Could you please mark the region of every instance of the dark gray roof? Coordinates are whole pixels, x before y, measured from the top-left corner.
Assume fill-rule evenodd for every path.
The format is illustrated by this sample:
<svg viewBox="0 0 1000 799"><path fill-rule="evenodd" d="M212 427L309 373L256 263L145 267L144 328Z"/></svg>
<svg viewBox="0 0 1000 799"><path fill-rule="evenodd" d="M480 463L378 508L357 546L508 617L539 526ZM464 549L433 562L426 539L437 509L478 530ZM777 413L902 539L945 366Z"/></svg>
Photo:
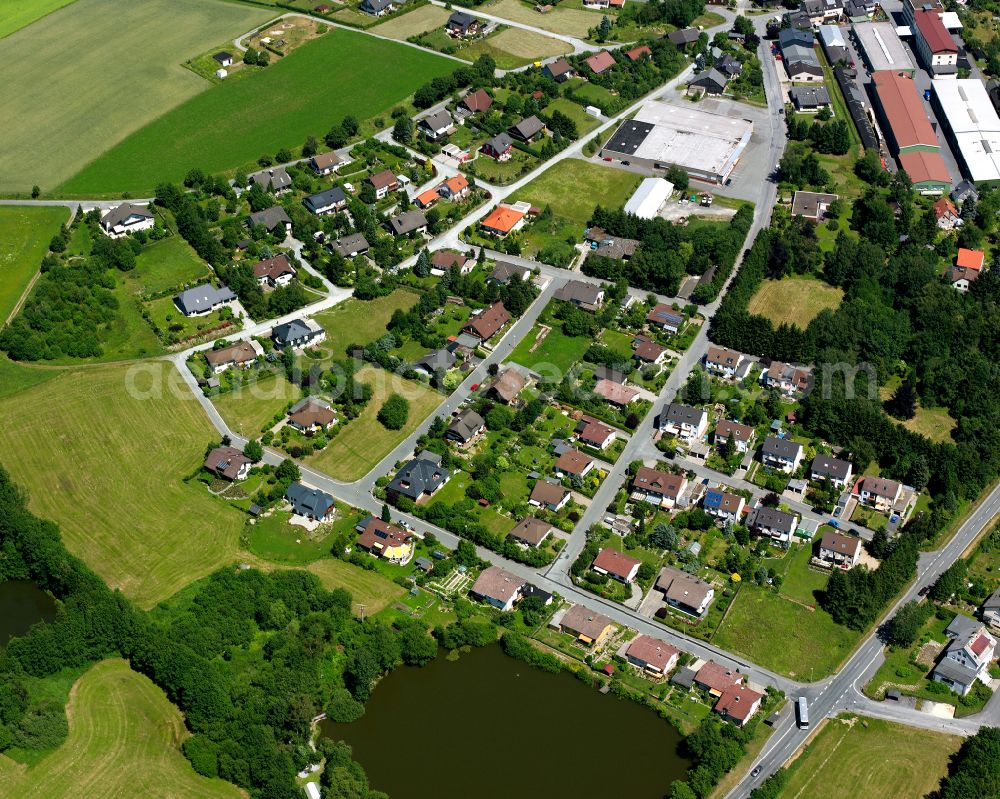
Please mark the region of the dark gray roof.
<svg viewBox="0 0 1000 799"><path fill-rule="evenodd" d="M700 423L705 411L700 408L696 408L680 404L671 403L666 406L663 411L663 417L666 421L677 424L682 423L696 426Z"/></svg>
<svg viewBox="0 0 1000 799"><path fill-rule="evenodd" d="M536 135L544 129L545 125L538 117L533 115L522 120L510 128L511 135L516 135L521 138L529 139Z"/></svg>
<svg viewBox="0 0 1000 799"><path fill-rule="evenodd" d="M447 110L442 109L420 120L421 124L433 131L449 127L453 122L451 115Z"/></svg>
<svg viewBox="0 0 1000 799"><path fill-rule="evenodd" d="M945 630L946 634L955 639L964 639L968 637L982 626L980 622L960 613L954 617Z"/></svg>
<svg viewBox="0 0 1000 799"><path fill-rule="evenodd" d="M249 222L251 226L258 225L263 225L269 232L278 226L291 223L289 216L283 207L279 206L273 206L260 212L250 213Z"/></svg>
<svg viewBox="0 0 1000 799"><path fill-rule="evenodd" d="M102 217L101 224L107 229L112 228L132 216L136 216L144 218L152 218L153 214L151 210L145 206L135 204L127 202L114 208Z"/></svg>
<svg viewBox="0 0 1000 799"><path fill-rule="evenodd" d="M960 685L970 685L974 684L978 674L977 670L961 664L957 661L949 657L945 657L935 666L933 676L940 676Z"/></svg>
<svg viewBox="0 0 1000 799"><path fill-rule="evenodd" d="M476 18L471 15L461 11L454 11L449 18L447 24L449 27L456 26L461 28L464 30L476 22Z"/></svg>
<svg viewBox="0 0 1000 799"><path fill-rule="evenodd" d="M232 61L233 57L232 54L226 51L220 51L213 55L213 59L219 62L220 64L227 60Z"/></svg>
<svg viewBox="0 0 1000 799"><path fill-rule="evenodd" d="M802 45L809 48L813 46L815 40L811 31L806 31L794 28L787 28L780 31L778 35L778 40L779 46L783 49L790 45L795 44Z"/></svg>
<svg viewBox="0 0 1000 799"><path fill-rule="evenodd" d="M360 7L364 10L369 10L373 12L383 11L393 5L396 0L363 0Z"/></svg>
<svg viewBox="0 0 1000 799"><path fill-rule="evenodd" d="M1000 608L1000 586L983 602L983 608L987 610L992 609Z"/></svg>
<svg viewBox="0 0 1000 799"><path fill-rule="evenodd" d="M435 460L430 457L432 453L422 453L421 456L412 460L402 467L387 487L388 491L416 500L424 494L430 494L437 490L445 481L447 477L447 471L441 467L439 455Z"/></svg>
<svg viewBox="0 0 1000 799"><path fill-rule="evenodd" d="M338 239L334 247L342 256L349 257L351 253L360 253L369 250L369 243L363 234L359 233L355 233Z"/></svg>
<svg viewBox="0 0 1000 799"><path fill-rule="evenodd" d="M790 98L795 105L802 108L813 108L830 104L830 98L828 90L825 86L794 86L788 90Z"/></svg>
<svg viewBox="0 0 1000 799"><path fill-rule="evenodd" d="M522 278L526 268L522 266L517 265L506 262L498 261L490 274L489 279L502 284L508 283L512 277Z"/></svg>
<svg viewBox="0 0 1000 799"><path fill-rule="evenodd" d="M314 336L315 332L301 319L294 319L287 322L273 327L271 331L271 335L275 342L281 344L305 338Z"/></svg>
<svg viewBox="0 0 1000 799"><path fill-rule="evenodd" d="M285 497L291 504L294 512L298 514L320 518L324 516L334 504L333 497L326 493L317 489L311 489L297 482L289 485Z"/></svg>
<svg viewBox="0 0 1000 799"><path fill-rule="evenodd" d="M812 473L830 477L841 481L846 480L851 468L850 463L844 460L833 458L832 456L820 454L815 457L811 465L811 471Z"/></svg>
<svg viewBox="0 0 1000 799"><path fill-rule="evenodd" d="M681 46L695 42L699 39L700 31L695 28L687 28L681 30L673 31L667 35L667 39L672 43L676 45Z"/></svg>
<svg viewBox="0 0 1000 799"><path fill-rule="evenodd" d="M306 197L303 202L307 209L314 213L318 213L320 209L343 204L346 200L346 196L342 188L338 187L335 187Z"/></svg>
<svg viewBox="0 0 1000 799"><path fill-rule="evenodd" d="M721 72L713 67L703 72L688 85L699 87L703 87L710 90L717 89L721 92L726 88L729 79L727 75Z"/></svg>
<svg viewBox="0 0 1000 799"><path fill-rule="evenodd" d="M497 135L487 141L484 146L489 145L495 152L503 152L513 145L513 141L509 135L505 132Z"/></svg>
<svg viewBox="0 0 1000 799"><path fill-rule="evenodd" d="M780 438L776 436L769 436L764 442L762 446L762 450L764 454L787 459L793 459L802 452L802 445L789 439Z"/></svg>
<svg viewBox="0 0 1000 799"><path fill-rule="evenodd" d="M793 531L796 519L794 515L778 509L764 506L759 506L751 511L748 520L749 527L761 527L786 531Z"/></svg>
<svg viewBox="0 0 1000 799"><path fill-rule="evenodd" d="M394 235L405 235L422 227L426 227L428 223L424 214L420 211L410 210L412 211L406 211L390 219L389 224Z"/></svg>
<svg viewBox="0 0 1000 799"><path fill-rule="evenodd" d="M569 280L555 292L554 297L560 300L584 305L597 306L600 295L603 290L601 286L577 280Z"/></svg>
<svg viewBox="0 0 1000 799"><path fill-rule="evenodd" d="M732 55L727 53L717 60L715 64L715 68L731 77L735 76L741 73L743 64Z"/></svg>
<svg viewBox="0 0 1000 799"><path fill-rule="evenodd" d="M453 419L448 428L448 432L459 438L463 441L467 441L481 429L485 423L482 417L475 411L471 409L466 409Z"/></svg>
<svg viewBox="0 0 1000 799"><path fill-rule="evenodd" d="M251 175L251 180L265 190L278 191L291 187L292 183L292 179L283 165L260 171Z"/></svg>
<svg viewBox="0 0 1000 799"><path fill-rule="evenodd" d="M204 284L197 287L185 290L176 296L175 302L184 314L198 313L206 311L220 303L236 300L236 294L227 286L223 285L217 288L209 284Z"/></svg>
<svg viewBox="0 0 1000 799"><path fill-rule="evenodd" d="M597 380L605 379L620 384L624 384L627 378L622 372L605 366L598 366L595 370L594 375Z"/></svg>
<svg viewBox="0 0 1000 799"><path fill-rule="evenodd" d="M443 348L429 353L414 364L415 367L423 367L429 372L434 373L443 370L447 370L453 367L457 359L453 352Z"/></svg>

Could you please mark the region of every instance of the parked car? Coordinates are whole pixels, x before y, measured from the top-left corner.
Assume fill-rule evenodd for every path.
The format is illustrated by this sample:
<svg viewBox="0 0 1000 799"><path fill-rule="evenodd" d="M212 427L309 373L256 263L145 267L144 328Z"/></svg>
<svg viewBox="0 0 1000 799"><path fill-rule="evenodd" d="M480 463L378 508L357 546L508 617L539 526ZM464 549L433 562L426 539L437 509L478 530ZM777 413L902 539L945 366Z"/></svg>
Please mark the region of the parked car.
<svg viewBox="0 0 1000 799"><path fill-rule="evenodd" d="M830 526L836 528L834 529L839 529L840 527L839 521L835 519L831 519L826 523Z"/></svg>
<svg viewBox="0 0 1000 799"><path fill-rule="evenodd" d="M755 778L759 776L762 770L762 766L758 765L751 772L751 778Z"/></svg>
<svg viewBox="0 0 1000 799"><path fill-rule="evenodd" d="M925 585L918 591L918 595L922 597L926 596L929 592L932 586L928 585Z"/></svg>

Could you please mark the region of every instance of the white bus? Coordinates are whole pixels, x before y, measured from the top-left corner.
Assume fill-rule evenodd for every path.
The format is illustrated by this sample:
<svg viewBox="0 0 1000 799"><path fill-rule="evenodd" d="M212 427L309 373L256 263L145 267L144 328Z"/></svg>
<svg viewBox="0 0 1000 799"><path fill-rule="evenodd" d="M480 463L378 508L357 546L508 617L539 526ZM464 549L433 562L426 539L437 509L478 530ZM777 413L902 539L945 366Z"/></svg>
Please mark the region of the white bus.
<svg viewBox="0 0 1000 799"><path fill-rule="evenodd" d="M801 729L808 729L809 727L808 707L806 698L804 696L800 696L797 700L798 727Z"/></svg>

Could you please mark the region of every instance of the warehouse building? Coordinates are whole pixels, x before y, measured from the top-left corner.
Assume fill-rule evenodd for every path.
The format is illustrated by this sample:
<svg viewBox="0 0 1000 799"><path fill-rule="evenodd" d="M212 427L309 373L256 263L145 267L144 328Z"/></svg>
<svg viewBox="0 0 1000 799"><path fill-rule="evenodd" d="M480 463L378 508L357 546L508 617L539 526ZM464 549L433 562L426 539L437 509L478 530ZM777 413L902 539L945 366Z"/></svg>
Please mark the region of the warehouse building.
<svg viewBox="0 0 1000 799"><path fill-rule="evenodd" d="M869 115L870 111L866 96L856 82L856 72L852 69L837 67L833 72L844 97L850 114L857 130L863 146L866 150L879 148L879 141Z"/></svg>
<svg viewBox="0 0 1000 799"><path fill-rule="evenodd" d="M975 79L964 80L934 81L932 99L938 119L965 176L978 185L1000 183L1000 120L983 83Z"/></svg>
<svg viewBox="0 0 1000 799"><path fill-rule="evenodd" d="M749 120L729 117L651 100L645 104L634 119L624 121L601 151L602 157L610 157L652 170L676 166L685 170L691 177L715 183L722 183L727 179L740 159L751 139L753 124Z"/></svg>
<svg viewBox="0 0 1000 799"><path fill-rule="evenodd" d="M645 178L635 192L625 205L623 211L644 219L651 219L656 217L673 191L673 184L661 178Z"/></svg>
<svg viewBox="0 0 1000 799"><path fill-rule="evenodd" d="M852 34L862 59L870 72L889 70L913 74L914 66L905 48L892 23L888 22L868 22L853 25Z"/></svg>

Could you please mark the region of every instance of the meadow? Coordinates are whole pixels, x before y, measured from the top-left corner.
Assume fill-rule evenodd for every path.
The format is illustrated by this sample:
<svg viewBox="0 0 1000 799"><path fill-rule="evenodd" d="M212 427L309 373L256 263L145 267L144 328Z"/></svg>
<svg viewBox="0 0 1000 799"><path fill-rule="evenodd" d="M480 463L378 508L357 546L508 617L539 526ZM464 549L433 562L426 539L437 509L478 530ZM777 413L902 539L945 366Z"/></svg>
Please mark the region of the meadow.
<svg viewBox="0 0 1000 799"><path fill-rule="evenodd" d="M306 570L316 575L327 590L345 588L351 593L356 614L360 614L360 605L364 606L365 616L372 616L406 594L405 589L383 576L380 572L366 570L335 558L324 558L310 564Z"/></svg>
<svg viewBox="0 0 1000 799"><path fill-rule="evenodd" d="M138 289L151 294L188 285L195 285L211 278L211 271L207 264L200 259L188 243L179 235L175 234L159 241L148 244L136 259L136 268L127 274L129 280Z"/></svg>
<svg viewBox="0 0 1000 799"><path fill-rule="evenodd" d="M181 64L221 41L228 41L272 17L270 10L218 0L145 0L141 3L121 3L116 0L79 0L3 39L4 63L0 99L6 120L17 120L17 124L0 124L0 193L28 193L36 183L47 193L84 167L87 163L153 119L211 86ZM148 152L144 156L152 165L156 159Z"/></svg>
<svg viewBox="0 0 1000 799"><path fill-rule="evenodd" d="M291 383L282 375L262 376L256 381L221 394L212 399L213 403L231 429L249 437L258 437L264 425L268 424L273 417L290 403L298 399L301 394L299 386Z"/></svg>
<svg viewBox="0 0 1000 799"><path fill-rule="evenodd" d="M42 383L0 400L0 449L3 465L29 493L31 510L60 524L67 549L87 562L112 588L119 589L143 609L149 607L235 558L243 523L242 514L209 495L203 485L183 481L198 469L207 445L215 440L215 433L201 409L171 365L158 361L135 366L106 366L64 371Z"/></svg>
<svg viewBox="0 0 1000 799"><path fill-rule="evenodd" d="M259 72L220 84L167 112L102 155L57 189L62 194L149 193L160 181L180 181L193 166L211 173L252 166L262 154L273 154L282 147L299 148L309 135L321 136L347 114L361 119L381 114L402 101L431 78L452 72L455 62L401 44L342 29L334 29ZM370 69L373 64L386 65L386 69Z"/></svg>
<svg viewBox="0 0 1000 799"><path fill-rule="evenodd" d="M508 28L485 39L475 41L455 53L458 57L473 61L481 55L487 54L493 57L500 69L515 69L535 61L572 52L572 46L558 39L517 28Z"/></svg>
<svg viewBox="0 0 1000 799"><path fill-rule="evenodd" d="M37 206L0 206L0 324L5 323L13 311L27 286L38 271L42 259L47 252L49 243L62 224L69 222L69 212L66 208Z"/></svg>
<svg viewBox="0 0 1000 799"><path fill-rule="evenodd" d="M385 296L368 301L350 298L315 316L315 320L327 331L326 340L317 349L323 353L323 361L343 360L346 356L346 348L353 344L366 345L385 333L387 324L396 310L409 310L419 300L419 294L411 289L400 288ZM308 365L307 359L303 365Z"/></svg>
<svg viewBox="0 0 1000 799"><path fill-rule="evenodd" d="M140 796L174 799L197 796L201 799L239 799L244 793L230 783L198 775L180 750L180 742L188 736L182 714L148 678L131 670L125 660L111 659L94 664L73 686L66 712L69 723L69 736L62 745L31 768L27 768L0 754L0 783L6 796L17 796L21 799L72 799L83 796L89 799L116 799L123 796Z"/></svg>
<svg viewBox="0 0 1000 799"><path fill-rule="evenodd" d="M539 207L550 206L555 216L573 225L581 235L598 203L607 208L621 207L634 191L641 179L640 175L575 159L566 159L556 164L526 185L516 193L516 199L527 201Z"/></svg>
<svg viewBox="0 0 1000 799"><path fill-rule="evenodd" d="M405 42L410 36L417 36L428 31L443 27L450 15L449 11L434 5L426 5L377 25L370 29L372 33Z"/></svg>
<svg viewBox="0 0 1000 799"><path fill-rule="evenodd" d="M530 6L520 0L499 0L499 2L490 3L482 7L483 11L499 17L563 35L585 38L592 27L596 27L600 22L600 16L584 10L558 7L544 14L539 14Z"/></svg>
<svg viewBox="0 0 1000 799"><path fill-rule="evenodd" d="M0 38L8 36L16 31L29 25L47 15L75 1L73 0L17 0L17 2L10 1L0 4Z"/></svg>
<svg viewBox="0 0 1000 799"><path fill-rule="evenodd" d="M813 319L823 310L834 310L839 306L843 296L842 290L810 277L787 277L781 280L765 279L747 307L750 313L764 316L777 326L783 323L792 324L804 330Z"/></svg>

